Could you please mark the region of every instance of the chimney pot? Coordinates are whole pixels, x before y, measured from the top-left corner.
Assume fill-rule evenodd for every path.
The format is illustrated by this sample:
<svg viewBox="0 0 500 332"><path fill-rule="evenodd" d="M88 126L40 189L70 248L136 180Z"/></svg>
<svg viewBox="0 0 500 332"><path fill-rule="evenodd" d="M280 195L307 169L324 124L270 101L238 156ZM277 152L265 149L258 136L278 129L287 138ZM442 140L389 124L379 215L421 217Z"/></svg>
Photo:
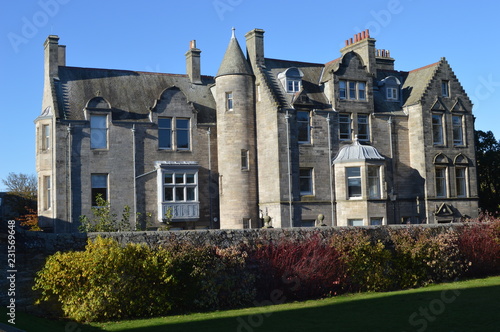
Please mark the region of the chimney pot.
<svg viewBox="0 0 500 332"><path fill-rule="evenodd" d="M354 41L355 43L359 41L357 33L355 36L354 34Z"/></svg>
<svg viewBox="0 0 500 332"><path fill-rule="evenodd" d="M370 38L370 36L369 29L364 30L366 31L366 37L369 38Z"/></svg>
<svg viewBox="0 0 500 332"><path fill-rule="evenodd" d="M345 40L345 46L348 46L349 45L349 41L347 40Z"/></svg>
<svg viewBox="0 0 500 332"><path fill-rule="evenodd" d="M353 38L350 38L350 44L354 43L353 42Z"/></svg>
<svg viewBox="0 0 500 332"><path fill-rule="evenodd" d="M190 49L195 49L196 47L196 40L191 40L190 43Z"/></svg>

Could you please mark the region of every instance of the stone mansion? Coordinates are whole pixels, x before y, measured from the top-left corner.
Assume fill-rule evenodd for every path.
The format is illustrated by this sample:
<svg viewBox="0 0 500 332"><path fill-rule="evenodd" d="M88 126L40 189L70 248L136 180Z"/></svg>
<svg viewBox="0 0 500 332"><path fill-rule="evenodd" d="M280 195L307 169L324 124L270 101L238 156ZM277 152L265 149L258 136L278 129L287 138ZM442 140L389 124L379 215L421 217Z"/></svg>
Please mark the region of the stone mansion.
<svg viewBox="0 0 500 332"><path fill-rule="evenodd" d="M167 211L171 211L173 229L221 228L225 229L262 227L263 217L270 216L273 227L346 226L450 222L478 215L478 199L472 103L445 58L412 71L397 71L389 51L375 48L375 41L366 30L347 40L338 58L325 64L266 58L264 52L264 30L254 29L246 34L245 54L233 32L216 76L201 75L201 51L192 40L186 54L186 74L167 74L114 69L97 69L66 66L66 47L59 44L59 36L50 35L45 42L44 87L42 112L36 120L36 164L39 181L38 210L41 227L56 232L76 232L81 215L90 215L98 194L102 194L119 216L125 205L131 207L131 222L136 222L136 213L150 213L157 226L164 222Z"/></svg>

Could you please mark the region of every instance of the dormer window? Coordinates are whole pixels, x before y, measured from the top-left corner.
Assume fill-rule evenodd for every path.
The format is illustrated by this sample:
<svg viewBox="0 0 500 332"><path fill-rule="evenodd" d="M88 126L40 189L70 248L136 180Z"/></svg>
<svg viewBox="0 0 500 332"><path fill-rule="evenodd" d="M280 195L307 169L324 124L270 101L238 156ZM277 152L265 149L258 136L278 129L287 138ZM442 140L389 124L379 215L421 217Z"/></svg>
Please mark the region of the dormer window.
<svg viewBox="0 0 500 332"><path fill-rule="evenodd" d="M302 77L305 75L298 68L292 67L283 72L278 75L278 78L281 82L287 93L295 93L301 90L302 86Z"/></svg>
<svg viewBox="0 0 500 332"><path fill-rule="evenodd" d="M399 92L401 84L399 79L393 76L389 76L379 82L379 86L382 86L385 91L385 99L388 101L399 101Z"/></svg>

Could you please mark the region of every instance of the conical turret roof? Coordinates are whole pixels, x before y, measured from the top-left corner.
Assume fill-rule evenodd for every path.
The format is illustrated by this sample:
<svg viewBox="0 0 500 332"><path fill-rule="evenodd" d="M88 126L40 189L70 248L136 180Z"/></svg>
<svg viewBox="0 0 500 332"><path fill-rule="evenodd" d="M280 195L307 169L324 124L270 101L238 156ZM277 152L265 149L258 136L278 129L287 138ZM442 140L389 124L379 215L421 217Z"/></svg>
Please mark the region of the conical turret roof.
<svg viewBox="0 0 500 332"><path fill-rule="evenodd" d="M227 75L252 75L252 70L242 51L242 50L234 34L234 28L233 33L230 41L221 64L217 74L216 78L220 76Z"/></svg>

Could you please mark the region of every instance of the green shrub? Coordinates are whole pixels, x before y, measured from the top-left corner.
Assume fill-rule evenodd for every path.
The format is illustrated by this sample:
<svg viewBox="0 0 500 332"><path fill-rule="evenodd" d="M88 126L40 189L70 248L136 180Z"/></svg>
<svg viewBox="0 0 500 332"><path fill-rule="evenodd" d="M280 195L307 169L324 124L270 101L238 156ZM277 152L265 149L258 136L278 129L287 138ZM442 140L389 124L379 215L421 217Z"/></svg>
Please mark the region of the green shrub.
<svg viewBox="0 0 500 332"><path fill-rule="evenodd" d="M57 302L66 316L77 321L104 321L114 319L160 316L168 314L246 305L254 299L253 284L253 276L245 272L245 254L238 251L218 251L214 248L185 245L174 245L152 249L142 244L128 244L122 247L115 240L98 237L93 241L89 241L85 251L79 252L56 253L48 258L46 264L36 277L34 289L41 291L42 295L38 302Z"/></svg>
<svg viewBox="0 0 500 332"><path fill-rule="evenodd" d="M349 291L382 291L391 289L391 253L386 249L384 244L380 241L373 242L364 229L350 229L345 232L334 234L331 240L331 244L335 249L341 253L341 257L347 266L347 276L344 288Z"/></svg>

